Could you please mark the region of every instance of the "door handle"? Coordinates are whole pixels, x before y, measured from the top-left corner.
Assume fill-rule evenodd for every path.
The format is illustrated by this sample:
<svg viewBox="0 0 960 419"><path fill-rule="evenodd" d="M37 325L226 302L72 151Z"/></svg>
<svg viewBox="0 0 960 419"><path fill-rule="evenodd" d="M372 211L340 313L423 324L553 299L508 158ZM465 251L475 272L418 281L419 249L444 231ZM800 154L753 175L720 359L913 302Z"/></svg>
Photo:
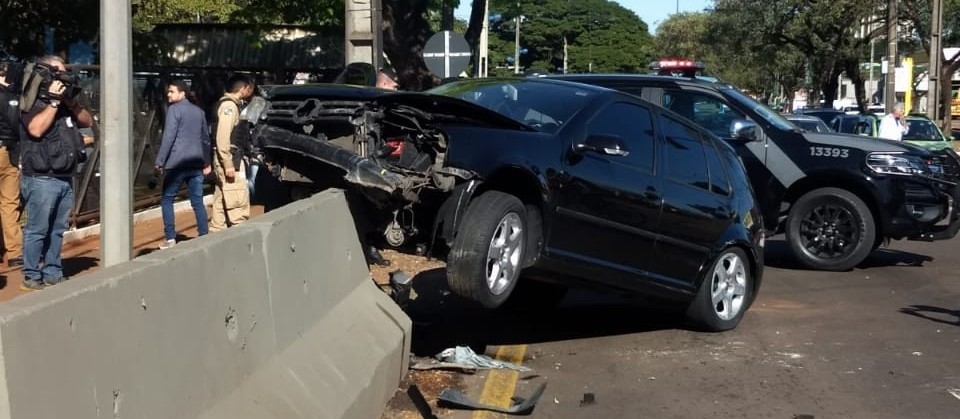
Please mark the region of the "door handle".
<svg viewBox="0 0 960 419"><path fill-rule="evenodd" d="M652 188L648 188L644 193L643 195L646 199L654 201L658 201L662 200L662 196L657 190Z"/></svg>

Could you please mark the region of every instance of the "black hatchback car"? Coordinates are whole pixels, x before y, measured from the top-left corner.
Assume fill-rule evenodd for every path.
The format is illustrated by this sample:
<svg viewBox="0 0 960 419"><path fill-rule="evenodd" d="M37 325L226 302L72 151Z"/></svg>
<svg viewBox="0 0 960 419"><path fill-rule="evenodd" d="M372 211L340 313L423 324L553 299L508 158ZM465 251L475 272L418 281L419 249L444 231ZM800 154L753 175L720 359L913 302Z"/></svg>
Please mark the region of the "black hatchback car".
<svg viewBox="0 0 960 419"><path fill-rule="evenodd" d="M803 131L779 114L730 85L687 73L680 75L591 74L555 76L559 79L607 87L630 93L679 113L733 145L744 161L761 205L768 234L784 233L790 251L802 265L813 269L839 271L853 269L889 239L946 240L954 238L960 229L960 157L950 149L930 151L907 143L847 134Z"/></svg>
<svg viewBox="0 0 960 419"><path fill-rule="evenodd" d="M426 233L434 253L446 258L448 283L453 292L491 308L502 305L518 285L540 291L531 296L540 300L555 296L569 284L584 283L664 298L687 305L687 316L709 330L726 330L736 326L756 295L762 276L762 220L742 163L729 145L677 114L627 94L603 88L561 81L529 79L478 79L447 84L425 93L396 93L334 85L283 86L274 88L255 139L279 173L296 172L295 178L329 184L332 168L344 187L359 190L384 218L381 228L385 235ZM430 226L408 224L415 220L431 220Z"/></svg>

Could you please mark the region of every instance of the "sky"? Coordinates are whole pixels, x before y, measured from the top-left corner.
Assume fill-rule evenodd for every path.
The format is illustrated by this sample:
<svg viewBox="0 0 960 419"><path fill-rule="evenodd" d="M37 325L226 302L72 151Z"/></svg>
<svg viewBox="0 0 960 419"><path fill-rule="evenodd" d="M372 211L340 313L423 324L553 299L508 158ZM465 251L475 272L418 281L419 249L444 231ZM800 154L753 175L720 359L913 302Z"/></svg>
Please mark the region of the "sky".
<svg viewBox="0 0 960 419"><path fill-rule="evenodd" d="M713 7L713 0L613 0L626 8L635 12L648 26L651 35L655 34L656 29L659 23L674 13L679 9L680 12L698 12L708 7ZM455 13L456 17L466 20L469 19L471 0L460 0L461 5L457 9Z"/></svg>

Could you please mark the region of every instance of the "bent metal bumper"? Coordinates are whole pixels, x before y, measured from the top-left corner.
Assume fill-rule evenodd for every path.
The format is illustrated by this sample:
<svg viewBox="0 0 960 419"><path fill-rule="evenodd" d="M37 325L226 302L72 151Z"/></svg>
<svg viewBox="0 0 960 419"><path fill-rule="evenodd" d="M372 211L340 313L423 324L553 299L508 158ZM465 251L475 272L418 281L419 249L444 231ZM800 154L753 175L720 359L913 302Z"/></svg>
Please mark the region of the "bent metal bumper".
<svg viewBox="0 0 960 419"><path fill-rule="evenodd" d="M960 186L953 184L948 189L941 191L941 195L943 210L947 213L938 221L925 225L919 234L907 238L911 240L933 241L944 240L954 238L960 230Z"/></svg>
<svg viewBox="0 0 960 419"><path fill-rule="evenodd" d="M254 142L264 149L281 150L298 154L341 169L345 172L344 179L349 182L363 187L376 188L391 194L402 189L410 183L406 176L390 171L382 167L375 161L367 157L363 157L318 138L267 125L260 125L254 133Z"/></svg>

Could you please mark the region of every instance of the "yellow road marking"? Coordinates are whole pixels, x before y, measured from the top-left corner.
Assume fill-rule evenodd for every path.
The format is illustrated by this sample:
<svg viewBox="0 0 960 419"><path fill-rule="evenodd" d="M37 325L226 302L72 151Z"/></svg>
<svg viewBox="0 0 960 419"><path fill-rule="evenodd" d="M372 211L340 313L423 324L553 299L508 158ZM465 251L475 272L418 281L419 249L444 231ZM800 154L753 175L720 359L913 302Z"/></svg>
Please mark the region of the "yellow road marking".
<svg viewBox="0 0 960 419"><path fill-rule="evenodd" d="M519 372L508 369L494 369L489 371L478 403L506 408L511 405L519 377ZM528 345L505 345L498 348L495 359L521 365ZM488 419L505 417L506 415L499 413L487 411L475 411L472 419Z"/></svg>

